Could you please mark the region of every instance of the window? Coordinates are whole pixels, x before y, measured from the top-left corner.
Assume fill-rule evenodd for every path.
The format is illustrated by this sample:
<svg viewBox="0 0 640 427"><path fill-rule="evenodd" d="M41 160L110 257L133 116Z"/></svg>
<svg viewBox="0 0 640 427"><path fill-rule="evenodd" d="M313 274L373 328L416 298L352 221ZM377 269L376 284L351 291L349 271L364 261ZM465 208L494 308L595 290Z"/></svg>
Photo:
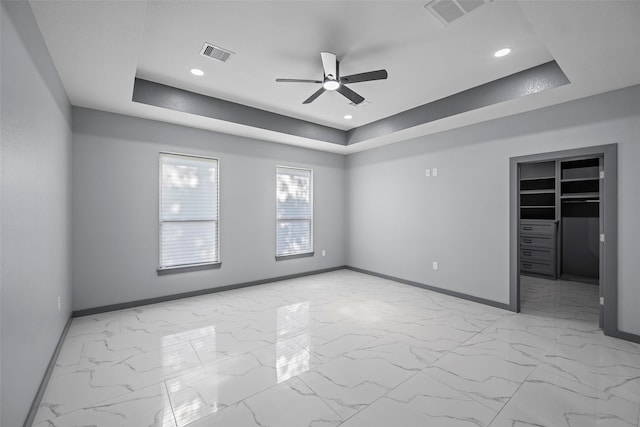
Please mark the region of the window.
<svg viewBox="0 0 640 427"><path fill-rule="evenodd" d="M218 159L184 155L160 153L160 269L166 269L219 263L219 220L218 197Z"/></svg>
<svg viewBox="0 0 640 427"><path fill-rule="evenodd" d="M312 170L287 167L277 167L277 207L276 258L313 253L312 231L313 227L312 220L313 214L312 191Z"/></svg>

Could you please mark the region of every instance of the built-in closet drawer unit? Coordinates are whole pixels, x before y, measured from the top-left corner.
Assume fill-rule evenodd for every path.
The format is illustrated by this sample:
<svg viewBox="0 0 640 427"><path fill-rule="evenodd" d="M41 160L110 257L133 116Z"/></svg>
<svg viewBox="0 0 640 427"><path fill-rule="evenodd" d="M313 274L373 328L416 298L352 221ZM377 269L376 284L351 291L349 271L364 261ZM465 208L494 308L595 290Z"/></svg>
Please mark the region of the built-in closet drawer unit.
<svg viewBox="0 0 640 427"><path fill-rule="evenodd" d="M555 223L551 221L521 221L520 228L520 233L527 235L542 235L546 236L554 234Z"/></svg>
<svg viewBox="0 0 640 427"><path fill-rule="evenodd" d="M550 260L546 261L530 261L521 259L520 265L520 269L522 274L527 274L527 273L535 275L554 276L555 274L555 263Z"/></svg>
<svg viewBox="0 0 640 427"><path fill-rule="evenodd" d="M528 246L537 247L552 248L554 247L555 239L552 235L548 236L528 235L521 235L520 240L520 247L522 248Z"/></svg>
<svg viewBox="0 0 640 427"><path fill-rule="evenodd" d="M520 270L521 274L525 274L556 278L556 220L520 220Z"/></svg>
<svg viewBox="0 0 640 427"><path fill-rule="evenodd" d="M553 256L553 248L529 248L525 247L520 249L520 255L521 261L549 261Z"/></svg>

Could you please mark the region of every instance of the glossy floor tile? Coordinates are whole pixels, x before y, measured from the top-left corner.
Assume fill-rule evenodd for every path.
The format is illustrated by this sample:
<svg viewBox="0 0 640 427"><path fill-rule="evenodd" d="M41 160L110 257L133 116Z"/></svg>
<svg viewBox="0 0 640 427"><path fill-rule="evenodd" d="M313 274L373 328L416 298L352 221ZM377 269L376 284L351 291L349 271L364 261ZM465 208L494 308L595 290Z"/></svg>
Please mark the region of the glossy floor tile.
<svg viewBox="0 0 640 427"><path fill-rule="evenodd" d="M597 287L578 283L522 278L522 314L514 313L347 270L340 271L74 319L36 417L36 427L101 426L241 427L470 426L640 426L640 345L604 336L598 328Z"/></svg>
<svg viewBox="0 0 640 427"><path fill-rule="evenodd" d="M491 425L496 427L527 426L561 426L584 427L607 426L637 426L638 414L638 403L616 397L609 394L567 379L549 372L546 367L542 366L537 368L521 387L516 395L505 407Z"/></svg>

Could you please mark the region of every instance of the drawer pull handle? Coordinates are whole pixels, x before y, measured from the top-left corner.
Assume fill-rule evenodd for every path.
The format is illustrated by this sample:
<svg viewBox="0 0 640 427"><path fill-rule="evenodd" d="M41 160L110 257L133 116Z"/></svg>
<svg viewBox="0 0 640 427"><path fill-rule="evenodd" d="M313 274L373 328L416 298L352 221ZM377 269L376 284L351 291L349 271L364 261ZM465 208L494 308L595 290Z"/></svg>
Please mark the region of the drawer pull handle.
<svg viewBox="0 0 640 427"><path fill-rule="evenodd" d="M523 230L532 230L532 227L525 227L527 226L523 227Z"/></svg>
<svg viewBox="0 0 640 427"><path fill-rule="evenodd" d="M530 239L523 239L523 242L528 243L532 243L532 240Z"/></svg>

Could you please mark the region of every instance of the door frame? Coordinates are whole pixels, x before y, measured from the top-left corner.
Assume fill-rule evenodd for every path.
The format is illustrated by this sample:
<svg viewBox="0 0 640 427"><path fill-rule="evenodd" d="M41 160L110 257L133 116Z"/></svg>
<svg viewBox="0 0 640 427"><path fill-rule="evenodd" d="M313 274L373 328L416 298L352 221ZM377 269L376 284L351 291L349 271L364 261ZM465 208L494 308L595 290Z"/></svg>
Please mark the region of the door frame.
<svg viewBox="0 0 640 427"><path fill-rule="evenodd" d="M510 279L510 309L515 312L520 312L520 277L519 266L520 262L519 239L519 217L518 212L519 190L518 168L520 163L551 161L583 156L603 156L605 178L601 183L600 209L601 215L601 231L605 236L605 242L600 242L600 269L599 274L600 294L604 299L604 305L600 305L604 334L628 339L623 332L618 330L618 234L618 189L617 158L617 144L603 145L535 154L510 158L510 179L509 200L510 218L509 223L510 233L509 237Z"/></svg>

